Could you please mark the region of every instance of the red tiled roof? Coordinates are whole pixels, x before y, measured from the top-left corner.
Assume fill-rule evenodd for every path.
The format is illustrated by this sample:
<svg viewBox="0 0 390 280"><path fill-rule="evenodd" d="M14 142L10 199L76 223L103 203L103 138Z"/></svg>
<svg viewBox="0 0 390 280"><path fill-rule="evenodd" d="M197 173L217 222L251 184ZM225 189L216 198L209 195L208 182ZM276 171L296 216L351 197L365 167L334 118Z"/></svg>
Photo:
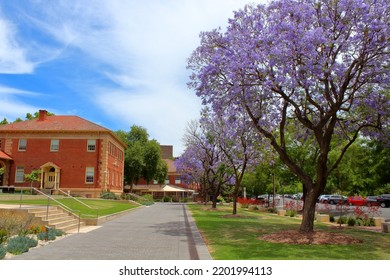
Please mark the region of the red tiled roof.
<svg viewBox="0 0 390 280"><path fill-rule="evenodd" d="M0 159L13 160L13 158L9 156L9 155L4 152L0 150Z"/></svg>
<svg viewBox="0 0 390 280"><path fill-rule="evenodd" d="M76 116L47 116L45 120L41 120L37 119L18 122L13 123L4 125L0 125L0 131L6 131L10 132L15 131L60 131L98 131L110 132L111 131L101 126L80 117Z"/></svg>

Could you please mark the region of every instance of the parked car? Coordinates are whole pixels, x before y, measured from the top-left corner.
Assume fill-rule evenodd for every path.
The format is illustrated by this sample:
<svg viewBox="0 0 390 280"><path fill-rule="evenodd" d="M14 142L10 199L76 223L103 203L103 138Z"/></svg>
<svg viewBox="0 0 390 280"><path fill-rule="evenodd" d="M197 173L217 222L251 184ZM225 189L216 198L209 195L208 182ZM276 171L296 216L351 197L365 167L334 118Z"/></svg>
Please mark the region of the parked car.
<svg viewBox="0 0 390 280"><path fill-rule="evenodd" d="M266 201L268 198L268 194L262 194L264 195L259 195L257 198L261 201Z"/></svg>
<svg viewBox="0 0 390 280"><path fill-rule="evenodd" d="M383 195L379 195L377 198L378 206L379 204L382 208L389 207L390 207L390 194L381 194Z"/></svg>
<svg viewBox="0 0 390 280"><path fill-rule="evenodd" d="M292 199L299 200L301 200L303 196L303 193L296 193L298 194L294 194L292 197Z"/></svg>
<svg viewBox="0 0 390 280"><path fill-rule="evenodd" d="M330 204L345 204L347 201L349 199L344 196L340 195L332 195L328 197L327 202Z"/></svg>
<svg viewBox="0 0 390 280"><path fill-rule="evenodd" d="M351 206L353 205L358 206L362 206L366 205L366 199L360 196L352 196L348 198L347 203L347 204Z"/></svg>
<svg viewBox="0 0 390 280"><path fill-rule="evenodd" d="M377 196L367 196L366 199L366 204L368 207L372 206L376 206L378 205Z"/></svg>
<svg viewBox="0 0 390 280"><path fill-rule="evenodd" d="M320 195L318 199L318 202L322 203L326 203L328 202L328 198L332 195Z"/></svg>

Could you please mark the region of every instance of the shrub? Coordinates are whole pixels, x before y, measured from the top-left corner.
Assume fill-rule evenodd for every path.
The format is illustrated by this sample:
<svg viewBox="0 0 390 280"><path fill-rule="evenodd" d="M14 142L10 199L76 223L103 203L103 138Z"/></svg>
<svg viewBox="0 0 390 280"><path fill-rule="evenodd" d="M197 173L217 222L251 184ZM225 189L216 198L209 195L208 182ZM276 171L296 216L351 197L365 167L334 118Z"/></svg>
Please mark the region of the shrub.
<svg viewBox="0 0 390 280"><path fill-rule="evenodd" d="M249 210L259 210L259 207L256 205L251 205L247 208L249 208Z"/></svg>
<svg viewBox="0 0 390 280"><path fill-rule="evenodd" d="M56 239L56 235L55 232L49 230L48 232L42 232L37 234L37 238L40 240L54 240Z"/></svg>
<svg viewBox="0 0 390 280"><path fill-rule="evenodd" d="M8 236L8 232L4 229L0 229L0 244L4 243L7 239Z"/></svg>
<svg viewBox="0 0 390 280"><path fill-rule="evenodd" d="M375 226L375 222L373 218L367 218L369 219L365 219L364 222L364 226Z"/></svg>
<svg viewBox="0 0 390 280"><path fill-rule="evenodd" d="M330 218L330 222L335 222L335 218L333 214L330 214L329 216Z"/></svg>
<svg viewBox="0 0 390 280"><path fill-rule="evenodd" d="M346 224L347 222L347 217L343 216L342 216L338 218L337 223L340 224Z"/></svg>
<svg viewBox="0 0 390 280"><path fill-rule="evenodd" d="M237 200L237 202L241 204L254 205L259 205L260 203L261 202L257 199L245 198L238 197Z"/></svg>
<svg viewBox="0 0 390 280"><path fill-rule="evenodd" d="M0 246L0 259L3 259L6 255L7 251L5 247L1 245Z"/></svg>
<svg viewBox="0 0 390 280"><path fill-rule="evenodd" d="M45 231L45 227L42 225L31 225L28 230L28 233L31 234L37 234L41 232L44 232Z"/></svg>
<svg viewBox="0 0 390 280"><path fill-rule="evenodd" d="M163 197L163 202L170 202L171 200L171 198L166 196Z"/></svg>
<svg viewBox="0 0 390 280"><path fill-rule="evenodd" d="M364 224L364 223L363 219L359 218L356 218L356 225L359 226L363 226Z"/></svg>
<svg viewBox="0 0 390 280"><path fill-rule="evenodd" d="M25 234L27 232L33 218L33 216L28 214L29 213L21 212L17 212L1 211L0 209L0 228L5 229L7 232L9 236L16 235L20 235L21 233Z"/></svg>
<svg viewBox="0 0 390 280"><path fill-rule="evenodd" d="M109 191L105 192L103 192L100 194L100 198L105 199L117 200L118 199L116 195L113 193Z"/></svg>
<svg viewBox="0 0 390 280"><path fill-rule="evenodd" d="M275 209L271 207L270 207L266 209L268 210L267 211L270 213L277 213L276 207Z"/></svg>
<svg viewBox="0 0 390 280"><path fill-rule="evenodd" d="M37 246L38 242L38 241L32 238L26 236L22 236L20 235L9 239L7 245L7 251L12 254L17 255L21 254L28 251L30 249L29 248Z"/></svg>
<svg viewBox="0 0 390 280"><path fill-rule="evenodd" d="M142 197L144 200L153 202L153 195L151 194L144 194Z"/></svg>
<svg viewBox="0 0 390 280"><path fill-rule="evenodd" d="M295 210L287 210L286 212L287 216L294 217L297 215L297 211Z"/></svg>
<svg viewBox="0 0 390 280"><path fill-rule="evenodd" d="M348 226L355 226L356 222L356 219L353 217L349 217L348 220Z"/></svg>
<svg viewBox="0 0 390 280"><path fill-rule="evenodd" d="M40 240L55 240L57 236L58 237L64 235L65 233L64 231L57 229L56 230L53 226L52 228L48 228L50 229L46 232L41 232L37 234L37 238Z"/></svg>

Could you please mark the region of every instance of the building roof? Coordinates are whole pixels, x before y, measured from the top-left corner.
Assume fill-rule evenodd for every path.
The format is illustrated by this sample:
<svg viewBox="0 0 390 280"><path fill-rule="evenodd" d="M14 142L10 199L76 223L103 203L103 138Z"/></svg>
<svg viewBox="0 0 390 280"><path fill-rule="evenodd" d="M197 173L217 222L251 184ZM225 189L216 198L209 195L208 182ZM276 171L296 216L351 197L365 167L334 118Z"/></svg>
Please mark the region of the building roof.
<svg viewBox="0 0 390 280"><path fill-rule="evenodd" d="M134 185L133 188L133 190L143 191L158 192L194 192L193 190L179 187L178 186L164 185L166 186L156 185Z"/></svg>
<svg viewBox="0 0 390 280"><path fill-rule="evenodd" d="M75 131L73 132L82 131L100 131L108 132L111 131L101 126L80 117L76 116L47 116L46 120L41 120L37 119L18 122L13 123L4 125L0 125L0 131L5 131L9 132L13 131L17 132L24 131L48 131Z"/></svg>
<svg viewBox="0 0 390 280"><path fill-rule="evenodd" d="M60 115L55 115L49 116L46 110L39 110L39 118L37 119L16 122L4 125L0 125L0 133L3 132L11 133L14 132L104 132L112 135L116 139L125 147L126 145L110 130L104 127L80 117L76 116Z"/></svg>
<svg viewBox="0 0 390 280"><path fill-rule="evenodd" d="M4 152L0 150L0 159L13 160L13 158Z"/></svg>

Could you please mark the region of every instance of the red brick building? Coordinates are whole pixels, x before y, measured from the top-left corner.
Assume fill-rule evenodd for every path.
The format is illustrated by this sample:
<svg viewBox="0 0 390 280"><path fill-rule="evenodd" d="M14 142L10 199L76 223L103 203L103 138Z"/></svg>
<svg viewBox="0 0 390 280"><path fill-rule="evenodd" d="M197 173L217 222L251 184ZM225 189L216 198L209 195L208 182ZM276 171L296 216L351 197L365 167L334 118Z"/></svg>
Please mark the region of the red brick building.
<svg viewBox="0 0 390 280"><path fill-rule="evenodd" d="M140 179L137 185L133 186L133 192L137 193L142 195L147 193L152 194L155 199L160 199L165 196L175 198L179 200L183 198L192 197L195 192L191 188L182 181L180 172L178 173L174 164L173 149L173 145L160 145L162 159L167 163L168 167L168 172L167 177L164 184L160 184L156 181L151 182L148 186L144 179Z"/></svg>
<svg viewBox="0 0 390 280"><path fill-rule="evenodd" d="M102 191L109 190L120 195L123 191L124 153L125 145L113 132L101 126L77 116L48 116L46 110L40 110L38 119L19 122L0 126L0 168L4 171L0 172L0 186L27 186L31 184L25 180L25 174L29 174L34 170L40 170L41 181L35 186L45 190L62 190L88 197L98 197Z"/></svg>

